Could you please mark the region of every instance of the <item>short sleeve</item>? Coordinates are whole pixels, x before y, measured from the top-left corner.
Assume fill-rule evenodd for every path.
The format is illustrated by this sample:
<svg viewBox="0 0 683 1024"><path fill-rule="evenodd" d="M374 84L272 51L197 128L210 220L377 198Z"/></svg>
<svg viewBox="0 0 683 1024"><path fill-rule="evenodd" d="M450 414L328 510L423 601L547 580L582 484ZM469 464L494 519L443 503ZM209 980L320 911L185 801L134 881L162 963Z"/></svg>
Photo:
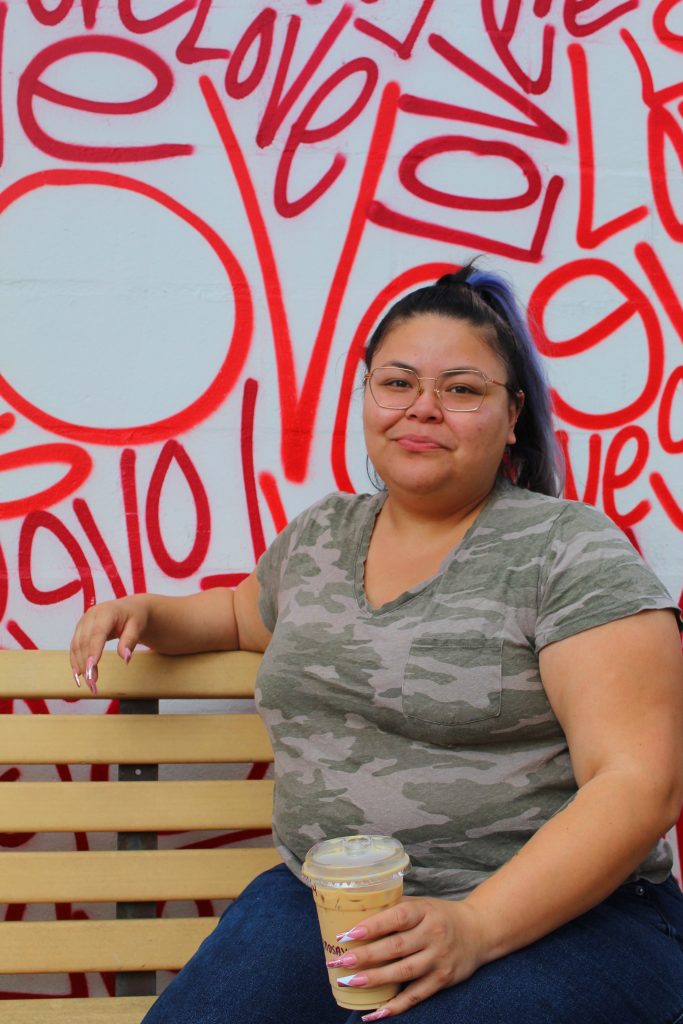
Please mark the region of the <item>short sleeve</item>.
<svg viewBox="0 0 683 1024"><path fill-rule="evenodd" d="M536 651L551 643L596 626L646 610L670 609L677 613L680 627L681 621L677 607L664 586L613 522L601 512L580 502L568 502L552 527L539 577L538 613L535 638Z"/></svg>
<svg viewBox="0 0 683 1024"><path fill-rule="evenodd" d="M282 577L295 539L299 532L302 519L305 513L292 520L284 530L280 532L258 561L256 568L257 579L260 585L259 602L259 613L266 628L272 633L278 616L278 595L281 587Z"/></svg>

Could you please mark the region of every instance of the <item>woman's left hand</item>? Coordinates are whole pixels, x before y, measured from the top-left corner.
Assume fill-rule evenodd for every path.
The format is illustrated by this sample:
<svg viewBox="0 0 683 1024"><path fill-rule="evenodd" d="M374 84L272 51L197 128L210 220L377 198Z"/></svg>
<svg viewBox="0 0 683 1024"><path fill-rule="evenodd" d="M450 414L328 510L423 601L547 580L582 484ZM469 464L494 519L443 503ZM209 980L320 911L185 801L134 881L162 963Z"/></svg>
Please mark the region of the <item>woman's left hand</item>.
<svg viewBox="0 0 683 1024"><path fill-rule="evenodd" d="M405 897L396 906L370 917L350 931L345 938L367 942L337 959L328 961L328 968L350 968L343 976L346 984L352 987L372 987L392 983L406 985L399 994L378 1010L363 1016L364 1021L380 1020L406 1011L440 990L467 979L485 960L478 913L464 901L414 897Z"/></svg>

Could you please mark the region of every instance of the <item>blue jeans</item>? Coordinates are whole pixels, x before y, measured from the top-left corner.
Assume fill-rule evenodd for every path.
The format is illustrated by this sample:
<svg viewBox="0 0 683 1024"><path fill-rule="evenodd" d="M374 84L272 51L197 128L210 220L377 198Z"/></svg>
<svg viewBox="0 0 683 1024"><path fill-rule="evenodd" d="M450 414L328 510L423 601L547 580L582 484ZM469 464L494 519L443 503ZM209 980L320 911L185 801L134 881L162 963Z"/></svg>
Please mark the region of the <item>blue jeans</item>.
<svg viewBox="0 0 683 1024"><path fill-rule="evenodd" d="M439 992L400 1017L407 1024L683 1024L683 898L676 882L671 879L660 885L641 882L624 885L600 905L528 947L482 967L469 980ZM361 1015L338 1007L332 997L311 893L283 864L260 875L224 913L217 927L148 1013L142 1024L358 1024Z"/></svg>

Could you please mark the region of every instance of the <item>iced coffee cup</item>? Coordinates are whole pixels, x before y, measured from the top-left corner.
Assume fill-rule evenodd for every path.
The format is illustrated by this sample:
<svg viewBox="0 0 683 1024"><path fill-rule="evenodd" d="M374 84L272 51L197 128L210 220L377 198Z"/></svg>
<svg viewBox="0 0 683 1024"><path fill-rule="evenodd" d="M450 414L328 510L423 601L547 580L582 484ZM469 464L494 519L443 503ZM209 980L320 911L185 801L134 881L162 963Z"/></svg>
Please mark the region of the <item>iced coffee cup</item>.
<svg viewBox="0 0 683 1024"><path fill-rule="evenodd" d="M400 842L385 836L353 835L317 843L308 853L303 866L304 880L311 886L316 905L326 960L335 959L366 943L362 941L339 940L337 936L344 935L365 918L395 905L402 896L404 875L409 866L409 859ZM371 988L342 987L337 984L337 979L354 972L346 967L329 971L333 995L338 1005L351 1010L365 1010L378 1008L395 996L399 989L399 984L388 984Z"/></svg>

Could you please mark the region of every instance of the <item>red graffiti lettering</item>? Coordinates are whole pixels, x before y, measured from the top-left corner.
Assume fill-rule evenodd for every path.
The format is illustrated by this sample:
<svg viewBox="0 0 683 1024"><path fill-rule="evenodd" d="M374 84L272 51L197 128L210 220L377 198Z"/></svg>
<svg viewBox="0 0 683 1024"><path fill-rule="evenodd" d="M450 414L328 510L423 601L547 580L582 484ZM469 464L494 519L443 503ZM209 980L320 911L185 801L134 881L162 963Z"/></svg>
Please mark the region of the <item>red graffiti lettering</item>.
<svg viewBox="0 0 683 1024"><path fill-rule="evenodd" d="M523 115L525 121L519 121L456 105L427 101L429 106L421 108L413 102L419 98L406 96L402 99L401 108L411 112L437 116L437 110L441 110L440 116L506 129L524 135L535 137L560 144L565 144L569 140L565 129L555 121L525 95L521 94L505 82L478 63L439 34L432 34L429 38L430 47L443 59Z"/></svg>
<svg viewBox="0 0 683 1024"><path fill-rule="evenodd" d="M165 439L200 422L218 408L233 388L241 372L251 344L253 321L253 307L249 285L241 266L218 233L194 213L164 193L141 181L106 171L75 171L58 169L40 172L17 181L0 194L0 214L24 195L41 188L92 185L128 190L152 200L176 216L200 234L218 257L226 273L235 301L235 323L224 361L215 377L205 392L183 410L162 420L132 427L104 428L70 423L47 413L27 400L12 387L7 379L0 374L0 395L30 420L57 434L81 441L110 445L151 442Z"/></svg>
<svg viewBox="0 0 683 1024"><path fill-rule="evenodd" d="M662 223L669 236L678 242L683 241L683 220L678 216L673 204L669 187L666 154L666 143L670 143L683 170L683 130L673 115L659 106L652 111L649 119L650 139L649 156L655 203Z"/></svg>
<svg viewBox="0 0 683 1024"><path fill-rule="evenodd" d="M104 570L110 581L115 597L119 598L125 596L127 591L110 551L96 523L89 506L85 500L78 498L73 501L74 512L81 526L97 555Z"/></svg>
<svg viewBox="0 0 683 1024"><path fill-rule="evenodd" d="M518 26L522 0L507 0L502 23L497 18L496 11L499 6L492 0L482 0L482 11L485 28L497 54L511 76L527 94L536 95L546 92L552 79L553 56L555 36L555 27L547 24L543 26L541 48L541 66L537 77L533 78L522 69L510 49ZM529 23L524 22L522 37L527 47L529 38ZM536 18L544 17L548 11L544 6L542 15L536 7L533 12Z"/></svg>
<svg viewBox="0 0 683 1024"><path fill-rule="evenodd" d="M250 378L245 383L242 408L241 427L241 450L244 488L255 560L259 559L266 546L258 502L253 457L253 435L255 408L258 386L257 382Z"/></svg>
<svg viewBox="0 0 683 1024"><path fill-rule="evenodd" d="M199 0L199 5L194 19L186 35L179 44L176 50L176 57L181 63L190 65L208 60L225 59L230 56L230 51L222 48L199 46L197 44L204 28L208 16L210 12L213 0Z"/></svg>
<svg viewBox="0 0 683 1024"><path fill-rule="evenodd" d="M29 466L47 465L68 466L67 471L57 482L39 491L11 501L0 501L0 520L17 517L31 511L51 506L64 499L80 487L90 475L92 468L92 459L86 451L74 445L51 443L13 451L0 455L0 474Z"/></svg>
<svg viewBox="0 0 683 1024"><path fill-rule="evenodd" d="M400 108L409 113L502 127L522 134L545 138L558 142L566 142L567 134L526 97L521 98L516 91L476 63L442 37L434 34L429 37L430 46L451 65L466 74L531 119L531 123L495 116L469 108L408 95L401 99ZM371 204L368 216L376 224L395 231L491 252L530 262L538 262L542 257L544 244L563 184L562 177L554 176L548 182L535 223L524 227L531 235L529 245L523 246L486 234L417 218L399 211L378 200ZM485 146L505 145L472 140L480 153ZM531 195L535 189L533 183L529 182ZM525 157L525 169L531 166ZM508 157L515 148L505 151ZM534 181L538 172L534 166ZM496 229L492 220L491 229Z"/></svg>
<svg viewBox="0 0 683 1024"><path fill-rule="evenodd" d="M337 135L356 119L364 109L373 93L377 82L378 74L376 64L367 58L358 57L338 69L316 90L292 125L276 174L274 189L274 206L283 217L296 217L315 203L336 181L346 165L346 157L339 152L334 156L332 164L319 181L295 201L288 199L287 188L292 162L300 145L324 142ZM345 111L329 123L312 128L308 125L330 94L347 79L359 73L365 77L358 95Z"/></svg>
<svg viewBox="0 0 683 1024"><path fill-rule="evenodd" d="M233 129L212 83L203 77L200 84L235 175L254 239L264 281L268 282L266 296L274 338L283 425L282 458L286 475L291 479L301 480L305 478L321 389L338 314L366 221L368 204L384 166L396 116L398 89L393 83L385 88L379 108L356 200L312 352L301 394L297 394L292 342L274 253L253 183Z"/></svg>
<svg viewBox="0 0 683 1024"><path fill-rule="evenodd" d="M287 115L325 58L352 16L352 8L350 4L345 4L325 32L295 79L285 92L285 84L296 45L301 21L300 17L292 15L288 23L286 36L272 89L256 137L256 142L262 148L268 146L273 140Z"/></svg>
<svg viewBox="0 0 683 1024"><path fill-rule="evenodd" d="M636 425L630 425L622 429L615 435L607 449L603 474L603 506L606 513L619 526L623 529L631 528L644 519L651 510L651 503L647 500L641 500L629 513L622 513L618 511L615 500L616 491L627 487L636 481L645 467L649 453L649 438L644 429ZM626 446L632 442L636 445L630 462L624 469L618 470L620 458Z"/></svg>
<svg viewBox="0 0 683 1024"><path fill-rule="evenodd" d="M237 100L250 95L262 80L272 51L274 28L277 12L271 8L266 8L257 15L243 34L230 59L226 73L225 86L227 94ZM257 49L251 70L242 80L240 76L245 61L255 44Z"/></svg>
<svg viewBox="0 0 683 1024"><path fill-rule="evenodd" d="M270 473L264 471L259 474L258 481L267 504L276 532L279 533L287 526L288 520L285 509L283 505L278 486L274 476Z"/></svg>
<svg viewBox="0 0 683 1024"><path fill-rule="evenodd" d="M678 387L683 384L683 366L678 365L674 370L665 384L658 412L657 428L659 441L664 451L671 454L678 454L683 453L683 437L676 439L672 436L671 428L673 404ZM680 396L683 400L683 391Z"/></svg>
<svg viewBox="0 0 683 1024"><path fill-rule="evenodd" d="M653 28L657 38L662 44L678 52L683 52L683 36L675 33L670 30L667 25L667 20L668 16L675 7L679 5L680 0L663 0L656 9L653 16Z"/></svg>
<svg viewBox="0 0 683 1024"><path fill-rule="evenodd" d="M172 439L164 445L151 477L146 504L146 525L151 551L159 567L171 578L177 579L186 578L198 571L206 556L210 540L211 524L208 497L198 473L184 447ZM162 535L160 507L163 488L172 462L181 471L194 501L196 517L195 536L191 550L183 560L175 559L169 552Z"/></svg>
<svg viewBox="0 0 683 1024"><path fill-rule="evenodd" d="M2 621L7 608L9 593L9 576L7 563L2 546L0 544L0 621Z"/></svg>
<svg viewBox="0 0 683 1024"><path fill-rule="evenodd" d="M151 50L133 41L105 35L77 37L62 40L46 48L31 61L20 77L17 96L17 105L20 122L29 140L39 149L51 156L66 160L119 163L126 161L154 160L190 155L195 147L185 144L160 144L140 146L96 146L70 143L56 139L41 128L34 113L34 100L39 99L68 109L103 115L128 115L144 112L162 104L169 96L173 87L173 75L167 64ZM84 53L104 53L138 64L154 76L157 85L146 95L132 100L108 101L90 99L62 91L48 85L42 78L43 74L65 58Z"/></svg>
<svg viewBox="0 0 683 1024"><path fill-rule="evenodd" d="M60 24L70 12L74 4L74 0L61 0L54 9L51 10L46 8L41 0L27 0L29 8L33 16L40 24L51 27Z"/></svg>
<svg viewBox="0 0 683 1024"><path fill-rule="evenodd" d="M628 0L619 4L614 8L603 13L591 21L580 23L579 19L583 12L596 6L602 0L565 0L563 13L564 23L568 32L576 37L584 37L595 33L630 11L638 8L640 0Z"/></svg>
<svg viewBox="0 0 683 1024"><path fill-rule="evenodd" d="M426 201L447 207L472 210L499 211L524 208L534 204L542 189L541 176L528 154L519 148L508 143L488 141L462 136L440 136L418 144L404 156L399 167L399 178L406 189ZM521 171L527 183L527 189L519 195L499 198L482 198L451 194L426 185L417 177L417 170L424 161L440 154L464 151L483 158L492 157L508 161Z"/></svg>
<svg viewBox="0 0 683 1024"><path fill-rule="evenodd" d="M646 243L638 243L633 250L638 260L667 314L674 328L683 343L683 306L673 285L654 249Z"/></svg>
<svg viewBox="0 0 683 1024"><path fill-rule="evenodd" d="M650 481L652 488L660 502L662 507L670 520L677 529L683 532L683 507L678 503L661 474L653 471L650 475Z"/></svg>
<svg viewBox="0 0 683 1024"><path fill-rule="evenodd" d="M572 76L576 116L580 182L580 201L576 235L577 243L583 248L594 249L611 237L645 218L649 211L647 206L640 206L618 216L598 226L594 226L595 194L595 163L591 106L586 55L584 49L578 44L570 44L568 51Z"/></svg>
<svg viewBox="0 0 683 1024"><path fill-rule="evenodd" d="M553 388L552 393L555 411L567 422L580 427L602 429L625 426L633 419L644 414L653 404L661 386L664 368L664 341L660 325L655 312L645 293L621 270L605 260L593 259L581 259L555 269L538 283L528 303L536 343L541 353L554 358L563 358L586 351L608 338L633 317L639 317L644 328L648 353L648 374L643 390L637 398L622 408L603 413L584 412L572 406ZM610 285L623 297L624 301L597 323L573 338L560 342L550 340L543 325L546 311L552 299L568 284L592 276L600 278Z"/></svg>
<svg viewBox="0 0 683 1024"><path fill-rule="evenodd" d="M197 0L184 0L167 10L149 18L140 18L133 11L133 0L118 0L119 16L122 24L128 31L139 34L146 34L157 30L175 21L196 7Z"/></svg>
<svg viewBox="0 0 683 1024"><path fill-rule="evenodd" d="M393 51L403 60L408 60L412 55L413 49L423 29L433 4L435 0L422 0L419 10L409 30L403 39L399 39L363 18L357 18L354 23L354 27L359 31L388 47Z"/></svg>
<svg viewBox="0 0 683 1024"><path fill-rule="evenodd" d="M49 511L33 511L24 520L20 533L18 561L20 586L23 594L31 603L41 606L56 604L82 591L84 611L96 600L92 574L85 555L77 540L62 522ZM32 557L34 540L39 530L44 530L55 538L62 546L71 559L79 577L52 589L44 590L37 587L33 579Z"/></svg>
<svg viewBox="0 0 683 1024"><path fill-rule="evenodd" d="M136 465L136 452L131 449L124 449L121 455L120 466L121 486L125 512L125 523L128 543L134 593L143 593L147 590L142 549L137 490Z"/></svg>
<svg viewBox="0 0 683 1024"><path fill-rule="evenodd" d="M564 493L566 498L573 500L579 500L593 505L597 504L600 479L602 452L602 440L601 435L595 433L589 434L588 466L584 490L580 497L573 469L569 439L569 434L563 430L557 430L557 436L563 456L566 472Z"/></svg>
<svg viewBox="0 0 683 1024"><path fill-rule="evenodd" d="M0 167L2 167L4 160L4 126L3 103L3 85L4 77L3 73L5 29L8 8L6 3L0 3Z"/></svg>
<svg viewBox="0 0 683 1024"><path fill-rule="evenodd" d="M667 143L671 146L680 166L683 167L683 129L672 113L666 109L666 104L683 97L683 81L664 89L655 90L651 71L642 51L631 34L622 28L621 34L636 64L641 77L643 99L649 109L648 118L648 161L655 205L663 226L672 239L683 242L683 221L678 217L672 201L667 163Z"/></svg>
<svg viewBox="0 0 683 1024"><path fill-rule="evenodd" d="M19 644L22 649L31 650L37 649L37 645L14 620L9 620L6 625L9 633Z"/></svg>

